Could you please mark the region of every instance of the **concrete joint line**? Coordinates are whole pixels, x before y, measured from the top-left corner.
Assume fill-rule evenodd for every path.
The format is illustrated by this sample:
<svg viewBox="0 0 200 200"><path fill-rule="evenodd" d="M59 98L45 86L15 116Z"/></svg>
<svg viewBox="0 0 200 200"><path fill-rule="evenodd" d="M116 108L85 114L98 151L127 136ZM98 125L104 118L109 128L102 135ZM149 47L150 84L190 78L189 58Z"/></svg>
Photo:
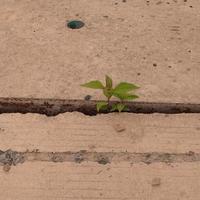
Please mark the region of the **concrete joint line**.
<svg viewBox="0 0 200 200"><path fill-rule="evenodd" d="M80 100L76 100L54 99L44 99L22 98L0 98L0 113L33 113L44 114L48 116L53 116L57 115L61 113L69 112L73 112L75 111L83 113L87 115L97 115L96 106L97 101L89 100L90 101ZM124 102L129 108L131 113L145 113L143 114L160 113L172 114L183 113L200 113L200 104L180 103L172 103L140 102ZM116 103L114 100L111 104Z"/></svg>
<svg viewBox="0 0 200 200"><path fill-rule="evenodd" d="M80 163L89 161L104 165L109 163L113 163L128 162L132 164L137 163L143 163L148 164L161 162L162 163L171 163L194 162L200 162L200 153L189 152L187 153L164 153L160 152L142 153L120 152L89 152L85 150L74 152L69 151L67 152L47 152L31 151L21 152L10 150L6 151L0 151L0 165L6 166L5 165L14 166L20 163L36 161L55 162L71 162Z"/></svg>

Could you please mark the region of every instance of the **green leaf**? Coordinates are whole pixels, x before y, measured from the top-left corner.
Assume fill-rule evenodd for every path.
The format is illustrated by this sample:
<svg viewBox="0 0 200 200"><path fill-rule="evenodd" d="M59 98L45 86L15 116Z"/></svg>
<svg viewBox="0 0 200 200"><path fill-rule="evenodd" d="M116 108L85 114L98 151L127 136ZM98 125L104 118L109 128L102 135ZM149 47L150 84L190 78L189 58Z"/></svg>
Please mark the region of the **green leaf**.
<svg viewBox="0 0 200 200"><path fill-rule="evenodd" d="M121 103L118 103L117 105L117 109L119 112L123 111L123 110L125 107L125 105Z"/></svg>
<svg viewBox="0 0 200 200"><path fill-rule="evenodd" d="M91 81L87 83L81 85L81 86L94 89L104 89L104 88L103 84L99 81L97 80L93 80L95 81Z"/></svg>
<svg viewBox="0 0 200 200"><path fill-rule="evenodd" d="M106 110L108 107L108 103L106 102L98 102L96 106L98 112L101 110Z"/></svg>
<svg viewBox="0 0 200 200"><path fill-rule="evenodd" d="M113 112L117 110L120 112L123 111L130 111L130 109L125 105L121 103L117 103L119 104L113 104L111 110L109 111Z"/></svg>
<svg viewBox="0 0 200 200"><path fill-rule="evenodd" d="M113 92L113 96L114 96L122 100L132 100L138 98L139 98L139 96L131 94L125 93L119 93Z"/></svg>
<svg viewBox="0 0 200 200"><path fill-rule="evenodd" d="M111 110L109 111L113 112L117 110L117 104L113 104Z"/></svg>
<svg viewBox="0 0 200 200"><path fill-rule="evenodd" d="M139 87L134 84L125 82L122 82L118 84L114 89L115 92L118 93L124 93L128 92L132 90L138 89Z"/></svg>
<svg viewBox="0 0 200 200"><path fill-rule="evenodd" d="M129 110L128 106L125 105L124 109L122 110L125 111L130 111L130 108Z"/></svg>
<svg viewBox="0 0 200 200"><path fill-rule="evenodd" d="M110 77L106 75L106 87L110 89L112 88L113 82L111 78Z"/></svg>
<svg viewBox="0 0 200 200"><path fill-rule="evenodd" d="M111 98L113 94L113 90L112 89L104 88L103 91L104 95L108 98L110 99Z"/></svg>

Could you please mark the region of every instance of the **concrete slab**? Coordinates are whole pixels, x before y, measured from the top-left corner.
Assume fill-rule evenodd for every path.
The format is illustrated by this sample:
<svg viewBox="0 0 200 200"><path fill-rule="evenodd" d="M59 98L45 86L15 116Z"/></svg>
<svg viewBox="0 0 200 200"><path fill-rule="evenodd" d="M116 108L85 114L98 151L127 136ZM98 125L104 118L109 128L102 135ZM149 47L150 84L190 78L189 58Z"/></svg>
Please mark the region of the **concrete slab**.
<svg viewBox="0 0 200 200"><path fill-rule="evenodd" d="M111 75L115 81L127 81L134 82L141 86L139 93L142 101L187 102L199 102L200 96L199 87L200 83L199 74L200 76L199 58L200 48L199 44L200 36L199 24L200 16L199 12L200 4L196 1L177 1L173 0L153 1L129 0L125 1L97 0L93 1L87 0L63 0L57 1L49 0L45 1L39 0L32 1L24 0L20 1L14 0L1 0L0 13L0 77L1 97L31 97L83 99L86 94L92 94L93 99L103 99L102 95L96 92L80 88L80 84L93 79L103 79L105 73ZM87 24L82 29L74 30L66 28L66 20L81 19Z"/></svg>
<svg viewBox="0 0 200 200"><path fill-rule="evenodd" d="M94 199L105 200L130 200L134 199L139 200L158 200L162 199L167 200L175 199L188 200L199 200L200 196L199 188L200 184L199 172L200 170L200 137L199 114L182 114L176 115L154 114L153 115L118 113L94 116L86 116L80 113L66 113L53 117L48 117L43 115L33 114L4 114L0 115L0 165L4 165L0 170L0 194L2 199L9 200L24 200L28 199L57 200L65 199L88 200ZM107 162L103 161L104 156L113 157ZM16 150L17 152L8 151L5 157L4 151L8 149ZM142 156L147 160L152 160L152 162L145 162L141 160ZM101 162L96 160L95 156L101 156Z"/></svg>
<svg viewBox="0 0 200 200"><path fill-rule="evenodd" d="M173 115L155 114L151 115L139 114L128 114L124 113L120 114L116 113L112 114L93 116L86 116L80 113L66 113L53 117L48 117L36 114L6 114L0 115L0 150L6 151L5 150L10 149L18 151L35 150L37 149L43 152L54 152L77 151L84 150L102 152L136 152L140 153L153 152L180 153L187 153L190 151L200 153L200 123L200 114L183 114Z"/></svg>
<svg viewBox="0 0 200 200"><path fill-rule="evenodd" d="M199 200L200 196L199 185L200 187L200 176L199 178L200 163L186 163L171 165L171 166L164 164L155 164L151 165L139 164L131 165L126 163L118 164L110 164L103 166L98 164L90 163L77 164L71 163L54 163L35 162L31 163L27 163L14 167L8 172L0 171L1 182L0 183L0 190L1 198L5 200L34 200L38 199L45 200L92 200L133 200L131 199L140 200L169 200L173 199L190 200Z"/></svg>

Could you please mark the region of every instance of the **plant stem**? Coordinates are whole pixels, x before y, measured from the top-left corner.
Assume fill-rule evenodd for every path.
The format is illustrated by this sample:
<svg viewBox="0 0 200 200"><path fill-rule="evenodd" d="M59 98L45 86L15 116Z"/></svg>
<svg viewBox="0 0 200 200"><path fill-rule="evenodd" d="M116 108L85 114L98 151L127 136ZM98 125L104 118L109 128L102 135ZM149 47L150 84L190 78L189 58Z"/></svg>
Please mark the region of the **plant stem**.
<svg viewBox="0 0 200 200"><path fill-rule="evenodd" d="M110 109L110 98L107 99L108 107L108 112Z"/></svg>
<svg viewBox="0 0 200 200"><path fill-rule="evenodd" d="M110 103L110 98L107 99L108 107Z"/></svg>

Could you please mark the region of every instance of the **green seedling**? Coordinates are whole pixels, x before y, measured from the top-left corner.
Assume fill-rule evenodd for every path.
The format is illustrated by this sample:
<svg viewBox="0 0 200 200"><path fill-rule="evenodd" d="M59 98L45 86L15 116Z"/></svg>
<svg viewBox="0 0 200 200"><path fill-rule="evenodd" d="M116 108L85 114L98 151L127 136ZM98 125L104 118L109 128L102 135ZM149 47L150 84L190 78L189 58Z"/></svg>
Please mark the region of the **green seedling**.
<svg viewBox="0 0 200 200"><path fill-rule="evenodd" d="M107 101L101 102L103 101L98 102L96 106L98 112L108 110L112 112L116 111L120 112L124 111L128 111L128 108L124 103L125 100L133 100L140 97L132 93L129 93L140 88L136 85L131 83L125 82L121 82L114 87L113 86L113 81L107 74L105 77L105 85L102 84L101 81L97 80L91 81L87 83L81 85L81 86L93 89L97 89L102 90L102 91L104 95L107 99ZM113 96L119 99L120 100L119 103L113 104L110 107L110 100Z"/></svg>

